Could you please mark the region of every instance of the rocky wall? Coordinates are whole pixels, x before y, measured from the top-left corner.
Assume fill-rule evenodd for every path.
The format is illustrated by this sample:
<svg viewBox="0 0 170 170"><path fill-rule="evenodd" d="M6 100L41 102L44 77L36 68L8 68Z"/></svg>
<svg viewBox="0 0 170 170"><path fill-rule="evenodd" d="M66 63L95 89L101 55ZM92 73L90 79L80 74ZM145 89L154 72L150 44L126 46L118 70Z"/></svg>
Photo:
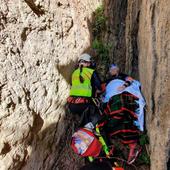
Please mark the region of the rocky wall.
<svg viewBox="0 0 170 170"><path fill-rule="evenodd" d="M106 13L108 17L107 30L105 37L108 42L113 44L110 53L110 62L116 62L122 69L124 71L140 81L142 85L142 91L146 99L147 106L146 111L145 120L146 129L148 133L150 141L149 151L151 160L151 170L157 169L162 170L166 170L168 165L167 163L170 158L169 152L170 148L170 122L169 118L170 114L170 82L169 78L170 72L169 66L170 54L170 8L169 10L170 2L167 0L147 0L109 1L105 0L106 8Z"/></svg>
<svg viewBox="0 0 170 170"><path fill-rule="evenodd" d="M150 139L151 165L151 170L166 170L169 157L168 153L170 148L170 103L169 105L170 97L170 81L169 77L170 73L169 65L170 57L170 11L169 7L170 5L170 1L162 0L143 0L141 4L140 10L139 23L138 41L139 57L139 77L142 84L142 89L147 102L146 121L146 127L147 127Z"/></svg>
<svg viewBox="0 0 170 170"><path fill-rule="evenodd" d="M76 0L19 0L0 0L0 137L0 169L5 170L9 169L13 170L26 169L24 170L51 169L59 147L58 144L65 130L66 124L64 120L65 112L64 107L69 90L70 76L77 58L90 44L90 35L88 25L88 20L90 20L92 12L99 6L101 0L82 0L84 1Z"/></svg>

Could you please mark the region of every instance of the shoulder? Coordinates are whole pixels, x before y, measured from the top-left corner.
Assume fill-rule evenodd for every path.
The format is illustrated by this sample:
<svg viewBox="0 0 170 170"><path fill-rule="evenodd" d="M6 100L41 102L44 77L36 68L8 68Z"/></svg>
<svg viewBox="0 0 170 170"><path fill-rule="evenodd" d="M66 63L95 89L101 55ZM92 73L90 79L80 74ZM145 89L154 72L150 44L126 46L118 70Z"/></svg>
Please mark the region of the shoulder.
<svg viewBox="0 0 170 170"><path fill-rule="evenodd" d="M84 70L88 71L93 73L95 70L91 68L85 67Z"/></svg>
<svg viewBox="0 0 170 170"><path fill-rule="evenodd" d="M79 71L81 70L78 68L77 68L72 72L75 73Z"/></svg>
<svg viewBox="0 0 170 170"><path fill-rule="evenodd" d="M128 77L128 75L123 73L119 73L119 76L122 77Z"/></svg>

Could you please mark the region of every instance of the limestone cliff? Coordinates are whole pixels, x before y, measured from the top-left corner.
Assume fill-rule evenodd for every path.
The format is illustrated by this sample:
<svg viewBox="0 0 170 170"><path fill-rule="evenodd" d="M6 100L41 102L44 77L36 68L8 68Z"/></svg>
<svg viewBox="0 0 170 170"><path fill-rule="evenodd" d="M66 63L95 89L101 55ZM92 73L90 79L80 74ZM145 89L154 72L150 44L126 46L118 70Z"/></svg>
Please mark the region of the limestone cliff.
<svg viewBox="0 0 170 170"><path fill-rule="evenodd" d="M142 90L146 99L147 104L146 117L146 127L149 135L150 141L151 170L157 169L164 170L168 167L167 163L170 158L169 152L170 150L170 122L169 118L170 114L170 78L169 80L170 71L169 67L170 55L170 1L164 0L130 0L124 1L122 0L118 1L114 0L112 1L106 0L105 3L106 13L108 17L108 21L107 32L105 37L107 41L112 42L112 47L110 51L110 58L115 62L122 66L126 66L121 70L124 70L142 82Z"/></svg>
<svg viewBox="0 0 170 170"><path fill-rule="evenodd" d="M146 116L147 121L146 126L147 126L150 138L150 143L151 161L152 159L151 168L152 170L156 169L163 170L167 168L166 163L170 157L168 153L170 149L170 103L169 105L170 97L170 78L169 80L170 72L169 68L170 54L170 11L169 7L170 5L170 1L161 0L155 1L151 1L143 0L141 4L141 10L139 18L138 46L139 52L139 74L143 87L142 87L148 106Z"/></svg>
<svg viewBox="0 0 170 170"><path fill-rule="evenodd" d="M44 0L0 0L0 137L0 169L3 170L11 169L15 170L20 169L34 170L41 169L51 169L58 150L58 144L66 126L63 120L65 114L64 107L69 89L69 79L77 57L90 45L90 35L87 22L91 17L92 12L100 5L100 0L87 0L83 1L75 0Z"/></svg>

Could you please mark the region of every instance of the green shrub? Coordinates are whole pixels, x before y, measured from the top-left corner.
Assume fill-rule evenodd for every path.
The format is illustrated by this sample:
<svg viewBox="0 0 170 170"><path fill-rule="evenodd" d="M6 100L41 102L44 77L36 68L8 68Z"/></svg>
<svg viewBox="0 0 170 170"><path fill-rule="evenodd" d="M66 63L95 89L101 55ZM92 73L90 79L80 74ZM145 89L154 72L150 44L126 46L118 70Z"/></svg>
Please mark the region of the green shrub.
<svg viewBox="0 0 170 170"><path fill-rule="evenodd" d="M101 60L103 64L107 64L107 63L109 60L109 53L110 45L109 44L105 44L101 41L100 41L97 39L95 39L92 44L92 48L95 49L98 55L100 62Z"/></svg>
<svg viewBox="0 0 170 170"><path fill-rule="evenodd" d="M141 146L144 146L145 144L149 144L149 139L147 135L148 134L141 134L140 137L139 141Z"/></svg>
<svg viewBox="0 0 170 170"><path fill-rule="evenodd" d="M98 7L94 13L94 22L92 26L92 30L94 38L95 37L99 37L102 31L105 29L106 25L106 18L104 14L104 6L99 6L101 7Z"/></svg>
<svg viewBox="0 0 170 170"><path fill-rule="evenodd" d="M138 159L138 163L141 164L151 165L150 164L150 158L148 154L147 155L146 151L144 151L139 155Z"/></svg>
<svg viewBox="0 0 170 170"><path fill-rule="evenodd" d="M147 135L148 134L144 134L144 133L140 135L139 142L140 144L143 148L143 150L140 155L138 159L139 163L141 164L145 164L149 165L150 163L150 158L148 154L146 149L146 145L149 144L149 139Z"/></svg>

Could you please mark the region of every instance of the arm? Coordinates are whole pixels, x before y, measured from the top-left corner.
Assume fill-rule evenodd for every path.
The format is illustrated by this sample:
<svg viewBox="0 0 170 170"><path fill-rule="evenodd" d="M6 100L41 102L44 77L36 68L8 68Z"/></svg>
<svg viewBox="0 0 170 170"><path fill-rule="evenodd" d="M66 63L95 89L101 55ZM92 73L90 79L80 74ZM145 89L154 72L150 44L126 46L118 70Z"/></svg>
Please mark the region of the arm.
<svg viewBox="0 0 170 170"><path fill-rule="evenodd" d="M96 97L97 95L97 94L102 92L101 81L97 73L94 71L91 79L92 91L93 95L91 96Z"/></svg>
<svg viewBox="0 0 170 170"><path fill-rule="evenodd" d="M128 76L126 76L124 86L127 87L131 85L134 79L132 77Z"/></svg>
<svg viewBox="0 0 170 170"><path fill-rule="evenodd" d="M126 82L121 86L117 89L120 91L122 91L127 87L131 85L134 79L131 77L125 74L122 74L122 73L118 76L124 81Z"/></svg>
<svg viewBox="0 0 170 170"><path fill-rule="evenodd" d="M94 87L98 90L102 90L101 85L101 81L97 73L94 71L92 77L92 86L96 86Z"/></svg>

